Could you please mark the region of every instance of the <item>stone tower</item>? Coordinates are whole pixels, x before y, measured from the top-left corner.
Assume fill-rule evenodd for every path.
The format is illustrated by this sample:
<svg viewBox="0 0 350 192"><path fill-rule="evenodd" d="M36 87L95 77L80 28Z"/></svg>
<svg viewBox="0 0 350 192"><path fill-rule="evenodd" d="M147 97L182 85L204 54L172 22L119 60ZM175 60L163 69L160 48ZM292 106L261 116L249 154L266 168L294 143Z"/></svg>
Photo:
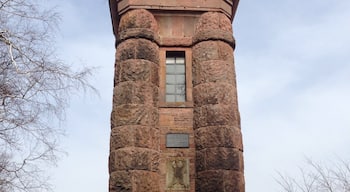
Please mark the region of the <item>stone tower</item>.
<svg viewBox="0 0 350 192"><path fill-rule="evenodd" d="M172 191L187 192L244 192L243 157L243 150L238 107L233 53L235 45L232 28L232 22L239 0L110 0L110 8L116 44L116 51L113 108L111 119L111 135L109 165L110 180L109 185L109 192L168 192Z"/></svg>

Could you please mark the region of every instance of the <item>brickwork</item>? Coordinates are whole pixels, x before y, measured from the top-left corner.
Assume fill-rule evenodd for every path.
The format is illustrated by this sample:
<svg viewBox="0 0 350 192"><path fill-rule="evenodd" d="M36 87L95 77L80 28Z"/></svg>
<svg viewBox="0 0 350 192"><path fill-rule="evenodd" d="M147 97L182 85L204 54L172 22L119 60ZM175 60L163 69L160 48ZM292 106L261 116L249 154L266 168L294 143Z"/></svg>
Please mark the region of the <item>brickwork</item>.
<svg viewBox="0 0 350 192"><path fill-rule="evenodd" d="M189 161L189 176L190 180L189 182L190 188L186 192L194 191L195 187L195 149L193 127L193 108L161 108L159 112L160 116L159 120L160 130L160 149L161 153L160 158L161 160L160 165L161 181L160 179L161 187L161 191L165 191L168 187L166 186L167 182L166 178L167 174L167 163L173 159L180 158L185 159ZM166 148L166 133L184 133L189 134L189 148Z"/></svg>

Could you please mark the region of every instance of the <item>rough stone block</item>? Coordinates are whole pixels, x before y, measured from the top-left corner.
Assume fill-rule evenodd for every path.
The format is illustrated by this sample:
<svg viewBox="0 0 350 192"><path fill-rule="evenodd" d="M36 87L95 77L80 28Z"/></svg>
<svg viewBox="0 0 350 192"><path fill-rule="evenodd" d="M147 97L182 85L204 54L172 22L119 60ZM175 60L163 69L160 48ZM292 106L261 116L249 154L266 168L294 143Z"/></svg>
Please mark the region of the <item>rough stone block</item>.
<svg viewBox="0 0 350 192"><path fill-rule="evenodd" d="M194 106L196 107L200 107L200 106L212 104L212 105L217 104L222 104L236 106L237 104L237 100L236 89L237 88L232 85L224 82L225 83L205 83L198 85L193 88L193 94Z"/></svg>
<svg viewBox="0 0 350 192"><path fill-rule="evenodd" d="M223 176L224 183L223 181L225 192L245 192L245 184L244 179L243 172L233 171L224 171Z"/></svg>
<svg viewBox="0 0 350 192"><path fill-rule="evenodd" d="M225 42L221 41L203 41L193 46L193 62L196 63L204 61L215 60L219 60L226 61L230 63L233 63L233 49L230 45Z"/></svg>
<svg viewBox="0 0 350 192"><path fill-rule="evenodd" d="M109 192L133 192L132 185L133 187L132 175L128 172L130 171L119 171L115 172L110 172L109 186Z"/></svg>
<svg viewBox="0 0 350 192"><path fill-rule="evenodd" d="M158 129L154 127L147 126L131 125L133 126L123 126L117 127L112 129L111 133L110 148L111 151L126 147L134 147L147 148L151 149L158 150L159 146L159 131Z"/></svg>
<svg viewBox="0 0 350 192"><path fill-rule="evenodd" d="M196 192L224 192L224 188L223 171L219 170L211 170L213 171L197 172L196 183Z"/></svg>
<svg viewBox="0 0 350 192"><path fill-rule="evenodd" d="M146 170L155 172L158 170L159 160L159 152L157 151L145 148L130 147L128 148L124 148L113 151L111 151L110 156L110 172L125 170Z"/></svg>
<svg viewBox="0 0 350 192"><path fill-rule="evenodd" d="M200 172L201 171L206 170L206 164L205 159L206 161L205 154L206 156L205 151L201 150L196 150L195 153L195 160L196 172Z"/></svg>
<svg viewBox="0 0 350 192"><path fill-rule="evenodd" d="M157 151L158 151L159 147L159 141L160 143L159 135L159 131L158 127L138 127L134 129L135 143L135 147L143 147L153 149Z"/></svg>
<svg viewBox="0 0 350 192"><path fill-rule="evenodd" d="M239 150L243 151L242 136L241 131L238 127L228 126L213 126L209 127L205 127L201 128L195 130L195 139L196 149L199 150L206 148L220 147L235 148Z"/></svg>
<svg viewBox="0 0 350 192"><path fill-rule="evenodd" d="M217 30L221 30L226 31L232 34L232 26L230 18L229 18L225 15L223 13L215 12L206 12L200 16L199 20L196 26L196 32L206 30L213 30L213 31Z"/></svg>
<svg viewBox="0 0 350 192"><path fill-rule="evenodd" d="M134 188L133 192L158 192L160 191L159 182L159 174L155 172L141 171L132 171L134 182Z"/></svg>
<svg viewBox="0 0 350 192"><path fill-rule="evenodd" d="M213 170L228 170L243 171L244 167L243 162L243 158L242 151L237 150L239 149L229 148L218 147L216 148L209 148L201 150L197 150L196 153L196 170L198 171Z"/></svg>
<svg viewBox="0 0 350 192"><path fill-rule="evenodd" d="M159 49L157 44L151 41L144 39L128 39L119 44L116 51L116 63L130 59L141 59L150 61L154 63L159 63Z"/></svg>
<svg viewBox="0 0 350 192"><path fill-rule="evenodd" d="M240 127L240 120L239 113L237 107L238 106L232 105L214 104L216 105L207 105L200 107L195 107L194 110L194 129L197 129L202 127L213 126L223 126L221 125Z"/></svg>
<svg viewBox="0 0 350 192"><path fill-rule="evenodd" d="M120 126L129 125L145 125L154 126L158 125L158 109L155 107L147 105L129 104L124 104L126 105L113 106L113 110L111 116L111 126L112 128Z"/></svg>
<svg viewBox="0 0 350 192"><path fill-rule="evenodd" d="M138 46L139 42L139 40L137 39L130 39L125 41L124 41L117 46L116 53L116 63L124 61L130 59L138 59L136 56L136 51L135 47ZM145 40L143 41L148 41L146 40Z"/></svg>
<svg viewBox="0 0 350 192"><path fill-rule="evenodd" d="M128 31L132 29L148 29L155 32L158 32L158 26L157 22L152 13L144 9L135 9L137 10L133 10L129 11L122 16L119 23L119 27L118 30L119 32Z"/></svg>
<svg viewBox="0 0 350 192"><path fill-rule="evenodd" d="M197 174L196 183L196 192L245 192L244 185L244 180L243 175L241 172L225 170L211 170L209 171L204 171Z"/></svg>
<svg viewBox="0 0 350 192"><path fill-rule="evenodd" d="M192 68L193 72L193 86L195 86L202 83L213 82L226 82L236 86L235 78L235 74L234 63L232 62L223 61L219 60L210 60L208 61L203 61L196 63L195 61Z"/></svg>
<svg viewBox="0 0 350 192"><path fill-rule="evenodd" d="M154 85L159 86L158 64L159 63L154 63L147 60L137 59L130 59L125 61L119 62L116 63L115 72L115 78L114 82L116 86L119 82L132 81L144 81Z"/></svg>
<svg viewBox="0 0 350 192"><path fill-rule="evenodd" d="M117 171L110 174L109 189L110 192L159 192L159 176L157 173L146 171L142 171L136 170L138 171Z"/></svg>
<svg viewBox="0 0 350 192"><path fill-rule="evenodd" d="M114 88L113 103L114 105L131 104L143 104L155 106L158 104L158 87L148 83L149 82L137 81L139 82L133 81L128 81L126 82L120 83Z"/></svg>
<svg viewBox="0 0 350 192"><path fill-rule="evenodd" d="M220 40L226 42L233 47L234 47L235 42L233 36L232 27L230 19L225 15L221 13L217 12L208 12L203 14L202 14L196 26L195 33L194 37L193 38L194 43L197 43L202 41L213 40Z"/></svg>

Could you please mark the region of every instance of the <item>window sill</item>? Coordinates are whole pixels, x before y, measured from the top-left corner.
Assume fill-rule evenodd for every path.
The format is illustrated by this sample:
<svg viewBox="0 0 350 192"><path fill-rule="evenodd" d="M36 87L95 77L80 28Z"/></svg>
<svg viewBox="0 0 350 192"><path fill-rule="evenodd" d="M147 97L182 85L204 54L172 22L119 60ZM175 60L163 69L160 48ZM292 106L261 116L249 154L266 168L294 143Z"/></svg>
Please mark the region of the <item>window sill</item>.
<svg viewBox="0 0 350 192"><path fill-rule="evenodd" d="M159 101L158 106L161 108L193 108L193 102L160 102Z"/></svg>

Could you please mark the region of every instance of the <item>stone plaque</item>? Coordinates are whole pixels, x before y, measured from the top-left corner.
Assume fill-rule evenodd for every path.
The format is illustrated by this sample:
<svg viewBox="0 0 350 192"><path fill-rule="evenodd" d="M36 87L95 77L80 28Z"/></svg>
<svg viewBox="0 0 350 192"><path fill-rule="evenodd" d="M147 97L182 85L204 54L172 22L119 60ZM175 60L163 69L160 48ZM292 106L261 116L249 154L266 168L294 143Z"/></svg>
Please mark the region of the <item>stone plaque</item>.
<svg viewBox="0 0 350 192"><path fill-rule="evenodd" d="M189 134L185 133L170 133L166 135L166 147L169 148L188 148L189 146Z"/></svg>
<svg viewBox="0 0 350 192"><path fill-rule="evenodd" d="M185 158L172 158L167 160L166 167L167 171L166 176L166 189L167 191L188 190L190 189L189 166L189 159Z"/></svg>

